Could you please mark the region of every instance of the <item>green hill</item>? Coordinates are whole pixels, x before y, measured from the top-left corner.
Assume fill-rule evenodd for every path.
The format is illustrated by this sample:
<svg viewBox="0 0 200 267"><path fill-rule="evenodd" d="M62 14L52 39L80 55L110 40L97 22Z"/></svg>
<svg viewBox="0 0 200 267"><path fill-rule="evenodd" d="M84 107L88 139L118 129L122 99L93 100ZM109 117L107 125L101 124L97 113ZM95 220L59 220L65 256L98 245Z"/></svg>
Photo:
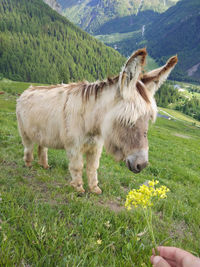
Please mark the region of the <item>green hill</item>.
<svg viewBox="0 0 200 267"><path fill-rule="evenodd" d="M108 75L118 73L124 61L123 57L113 49L106 47L106 46L75 26L65 18L53 10L41 0L34 0L30 1L24 0L4 0L0 2L0 71L1 75L14 80L19 80L35 82L50 83L66 82L85 79L92 80L101 79Z"/></svg>
<svg viewBox="0 0 200 267"><path fill-rule="evenodd" d="M171 6L175 4L178 0L165 0L167 1L159 0L150 0L152 1L146 0L85 0L81 1L73 0L70 1L66 0L56 0L61 5L63 10L63 14L67 16L70 20L85 30L93 34L99 34L99 28L107 22L116 18L127 16L134 14L136 14L141 11L148 10L152 10L156 12L162 12L166 10Z"/></svg>
<svg viewBox="0 0 200 267"><path fill-rule="evenodd" d="M23 146L17 128L15 109L17 95L27 88L31 84L6 81L0 81L0 91L4 91L4 94L0 94L0 221L0 266L88 266L92 267L101 266L150 266L150 256L152 252L152 244L141 209L135 209L129 212L124 209L126 196L130 189L136 189L146 181L155 179L170 189L167 199L163 200L152 207L153 225L156 240L159 245L180 247L199 256L199 244L200 236L199 225L200 211L199 207L200 199L200 188L199 184L200 170L199 166L200 158L199 148L200 138L200 129L191 124L158 118L154 125L150 125L148 136L149 142L149 166L140 173L136 175L130 172L123 162L117 163L109 156L103 153L98 173L99 182L104 194L98 196L88 193L88 186L86 189L87 193L81 196L70 187L70 175L68 169L68 161L64 150L49 150L49 162L51 169L45 170L37 164L36 150L34 151L35 160L32 168L25 168L23 160ZM85 171L83 178L86 182Z"/></svg>

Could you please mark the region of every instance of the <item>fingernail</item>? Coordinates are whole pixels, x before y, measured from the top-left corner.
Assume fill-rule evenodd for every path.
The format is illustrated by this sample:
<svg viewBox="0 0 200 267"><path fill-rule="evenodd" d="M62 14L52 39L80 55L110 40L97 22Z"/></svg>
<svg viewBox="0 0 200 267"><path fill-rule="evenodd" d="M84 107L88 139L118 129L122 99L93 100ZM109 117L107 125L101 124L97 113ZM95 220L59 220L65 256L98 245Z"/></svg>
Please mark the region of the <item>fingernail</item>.
<svg viewBox="0 0 200 267"><path fill-rule="evenodd" d="M159 256L155 256L153 259L153 264L156 265L161 259L161 257Z"/></svg>

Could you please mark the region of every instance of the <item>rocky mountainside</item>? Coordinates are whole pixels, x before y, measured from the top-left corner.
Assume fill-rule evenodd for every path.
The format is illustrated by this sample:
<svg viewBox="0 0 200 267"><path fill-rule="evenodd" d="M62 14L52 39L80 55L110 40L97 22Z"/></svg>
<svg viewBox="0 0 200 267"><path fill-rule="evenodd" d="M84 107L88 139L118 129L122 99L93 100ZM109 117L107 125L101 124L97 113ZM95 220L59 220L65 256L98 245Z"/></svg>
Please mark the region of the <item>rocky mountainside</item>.
<svg viewBox="0 0 200 267"><path fill-rule="evenodd" d="M98 30L100 26L109 21L116 18L121 17L128 16L133 14L137 14L141 11L150 10L157 12L162 12L168 9L168 8L173 5L180 0L150 0L152 1L146 0L56 0L62 6L63 14L65 15L74 23L90 33L95 34Z"/></svg>
<svg viewBox="0 0 200 267"><path fill-rule="evenodd" d="M45 3L49 5L52 9L56 10L58 13L62 13L61 5L55 0L44 0Z"/></svg>

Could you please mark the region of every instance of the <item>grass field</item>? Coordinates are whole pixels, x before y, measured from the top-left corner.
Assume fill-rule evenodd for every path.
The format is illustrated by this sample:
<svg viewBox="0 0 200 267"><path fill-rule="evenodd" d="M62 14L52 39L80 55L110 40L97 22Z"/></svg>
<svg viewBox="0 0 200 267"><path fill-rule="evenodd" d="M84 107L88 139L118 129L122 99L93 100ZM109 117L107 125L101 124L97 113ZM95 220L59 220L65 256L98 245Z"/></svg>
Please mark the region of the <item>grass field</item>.
<svg viewBox="0 0 200 267"><path fill-rule="evenodd" d="M165 115L166 115L167 112L172 118L174 118L183 122L183 123L187 123L197 125L199 128L200 126L200 121L196 120L193 118L184 114L179 111L167 108L165 108L161 107L160 109L159 107L159 113Z"/></svg>
<svg viewBox="0 0 200 267"><path fill-rule="evenodd" d="M149 259L152 246L141 211L136 209L128 212L124 208L125 199L129 189L138 188L144 181L155 179L159 180L161 185L165 185L171 189L167 199L158 203L153 207L155 236L158 244L175 246L183 248L199 256L200 222L200 133L198 128L192 125L186 125L182 122L158 118L154 125L150 124L149 135L149 154L150 164L142 173L135 175L126 168L124 163L117 163L109 156L103 153L99 170L99 184L103 191L103 195L99 196L87 193L81 196L69 186L70 176L68 169L68 161L65 156L65 151L59 150L49 150L49 163L52 169L46 170L42 169L37 163L37 156L35 152L35 161L31 169L25 168L23 161L23 148L17 129L15 111L16 97L29 85L26 83L16 83L5 80L0 83L0 91L4 92L0 97L0 236L0 266L117 266L151 266ZM84 171L84 179L86 183L86 176ZM85 189L88 193L87 183Z"/></svg>

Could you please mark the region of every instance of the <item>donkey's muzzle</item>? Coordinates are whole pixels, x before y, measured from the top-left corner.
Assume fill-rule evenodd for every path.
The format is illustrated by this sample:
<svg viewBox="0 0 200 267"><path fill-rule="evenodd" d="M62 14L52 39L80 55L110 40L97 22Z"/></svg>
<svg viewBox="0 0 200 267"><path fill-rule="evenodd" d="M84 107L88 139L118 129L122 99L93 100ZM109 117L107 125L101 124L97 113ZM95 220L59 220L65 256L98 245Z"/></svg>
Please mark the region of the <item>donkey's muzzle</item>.
<svg viewBox="0 0 200 267"><path fill-rule="evenodd" d="M140 173L148 164L148 149L142 149L138 151L137 151L131 155L129 155L126 159L126 164L129 169L130 170L135 173Z"/></svg>
<svg viewBox="0 0 200 267"><path fill-rule="evenodd" d="M142 163L138 163L134 164L129 160L126 161L127 166L129 169L131 171L135 173L139 173L148 165L148 161L146 161Z"/></svg>

